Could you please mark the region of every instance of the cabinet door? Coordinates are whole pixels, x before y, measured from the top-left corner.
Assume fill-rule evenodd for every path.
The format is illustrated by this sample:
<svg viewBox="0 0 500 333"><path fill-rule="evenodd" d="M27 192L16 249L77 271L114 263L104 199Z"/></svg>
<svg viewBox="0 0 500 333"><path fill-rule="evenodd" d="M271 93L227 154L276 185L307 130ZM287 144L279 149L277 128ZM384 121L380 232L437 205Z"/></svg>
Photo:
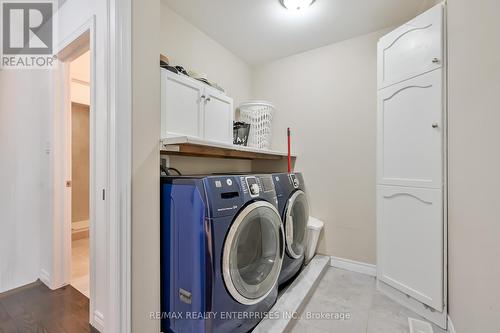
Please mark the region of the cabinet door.
<svg viewBox="0 0 500 333"><path fill-rule="evenodd" d="M442 69L437 70L384 89L378 92L377 177L377 184L438 188L442 188L443 168L443 123L442 86Z"/></svg>
<svg viewBox="0 0 500 333"><path fill-rule="evenodd" d="M377 274L379 280L401 291L438 311L442 311L443 305L443 250L443 191L438 189L421 189L391 186L378 186L377 191Z"/></svg>
<svg viewBox="0 0 500 333"><path fill-rule="evenodd" d="M443 56L443 6L439 4L407 23L388 34L380 39L378 45L378 88L380 89L427 72L442 66Z"/></svg>
<svg viewBox="0 0 500 333"><path fill-rule="evenodd" d="M212 88L207 87L205 88L204 119L204 137L206 140L226 143L231 144L233 143L233 120L234 118L233 103L232 99Z"/></svg>
<svg viewBox="0 0 500 333"><path fill-rule="evenodd" d="M177 136L187 136L203 138L203 116L202 109L203 105L202 96L203 85L189 78L162 69L162 101L161 130L162 138Z"/></svg>

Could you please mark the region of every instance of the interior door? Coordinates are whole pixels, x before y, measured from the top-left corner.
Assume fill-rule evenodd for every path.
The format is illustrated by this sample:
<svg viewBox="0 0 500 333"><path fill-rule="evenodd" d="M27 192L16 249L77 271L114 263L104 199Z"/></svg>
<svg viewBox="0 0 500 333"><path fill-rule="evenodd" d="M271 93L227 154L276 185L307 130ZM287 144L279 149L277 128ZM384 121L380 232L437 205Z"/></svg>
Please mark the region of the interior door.
<svg viewBox="0 0 500 333"><path fill-rule="evenodd" d="M203 105L202 95L203 85L194 80L162 69L161 120L161 132L162 138L177 136L187 136L199 138L203 138L203 115L202 111Z"/></svg>
<svg viewBox="0 0 500 333"><path fill-rule="evenodd" d="M443 228L442 219L443 215L442 190L438 189L428 189L392 186L378 186L377 190L378 260L377 264L378 274L378 279L414 298L438 311L442 311L443 305Z"/></svg>
<svg viewBox="0 0 500 333"><path fill-rule="evenodd" d="M443 5L439 4L388 34L381 38L378 44L378 85L379 89L411 78L426 72L442 67L443 63Z"/></svg>
<svg viewBox="0 0 500 333"><path fill-rule="evenodd" d="M205 89L204 112L204 139L211 141L215 141L232 144L233 140L233 124L234 116L232 99L214 89L206 87Z"/></svg>
<svg viewBox="0 0 500 333"><path fill-rule="evenodd" d="M441 188L443 181L443 129L442 70L438 69L431 72L378 91L378 137L377 142L378 148L377 161L378 165L377 172L378 184L422 187L431 188Z"/></svg>

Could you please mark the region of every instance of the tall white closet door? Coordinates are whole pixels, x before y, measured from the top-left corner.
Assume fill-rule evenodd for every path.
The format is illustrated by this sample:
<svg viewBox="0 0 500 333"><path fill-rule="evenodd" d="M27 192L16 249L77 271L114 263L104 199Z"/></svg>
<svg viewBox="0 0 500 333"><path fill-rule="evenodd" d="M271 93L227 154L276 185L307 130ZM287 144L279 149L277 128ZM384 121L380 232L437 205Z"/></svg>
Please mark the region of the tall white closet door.
<svg viewBox="0 0 500 333"><path fill-rule="evenodd" d="M446 125L445 116L445 78L443 16L443 6L441 3L380 39L378 46L377 185L377 276L381 290L388 286L398 294L403 305L411 304L412 310L442 326L446 323L445 272L445 207L444 202Z"/></svg>

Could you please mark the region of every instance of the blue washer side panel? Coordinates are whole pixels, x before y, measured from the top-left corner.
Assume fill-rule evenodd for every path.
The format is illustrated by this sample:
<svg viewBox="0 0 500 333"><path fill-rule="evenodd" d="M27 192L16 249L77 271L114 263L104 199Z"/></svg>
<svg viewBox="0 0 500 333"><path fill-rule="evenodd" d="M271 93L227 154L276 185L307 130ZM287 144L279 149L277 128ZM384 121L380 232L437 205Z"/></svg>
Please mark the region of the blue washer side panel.
<svg viewBox="0 0 500 333"><path fill-rule="evenodd" d="M171 184L165 183L161 185L161 310L163 315L162 324L162 331L179 333L190 332L205 332L206 321L186 318L187 314L210 312L211 304L211 299L206 296L211 294L212 283L211 270L212 264L210 259L211 255L207 242L210 237L210 229L207 229L206 208L199 186L196 182L192 184ZM191 293L191 305L180 300L179 293L181 288Z"/></svg>

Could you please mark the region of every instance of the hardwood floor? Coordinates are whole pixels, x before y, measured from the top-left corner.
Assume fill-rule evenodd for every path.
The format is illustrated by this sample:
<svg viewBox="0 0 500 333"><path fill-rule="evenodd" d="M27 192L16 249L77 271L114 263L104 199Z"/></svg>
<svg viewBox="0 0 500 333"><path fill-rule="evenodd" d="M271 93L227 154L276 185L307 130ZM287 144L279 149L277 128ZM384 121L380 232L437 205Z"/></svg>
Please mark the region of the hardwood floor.
<svg viewBox="0 0 500 333"><path fill-rule="evenodd" d="M89 323L89 299L71 286L66 286L56 290L51 290L39 281L34 283L2 294L0 294L0 333L28 332L53 333L83 333L87 332L98 333Z"/></svg>

